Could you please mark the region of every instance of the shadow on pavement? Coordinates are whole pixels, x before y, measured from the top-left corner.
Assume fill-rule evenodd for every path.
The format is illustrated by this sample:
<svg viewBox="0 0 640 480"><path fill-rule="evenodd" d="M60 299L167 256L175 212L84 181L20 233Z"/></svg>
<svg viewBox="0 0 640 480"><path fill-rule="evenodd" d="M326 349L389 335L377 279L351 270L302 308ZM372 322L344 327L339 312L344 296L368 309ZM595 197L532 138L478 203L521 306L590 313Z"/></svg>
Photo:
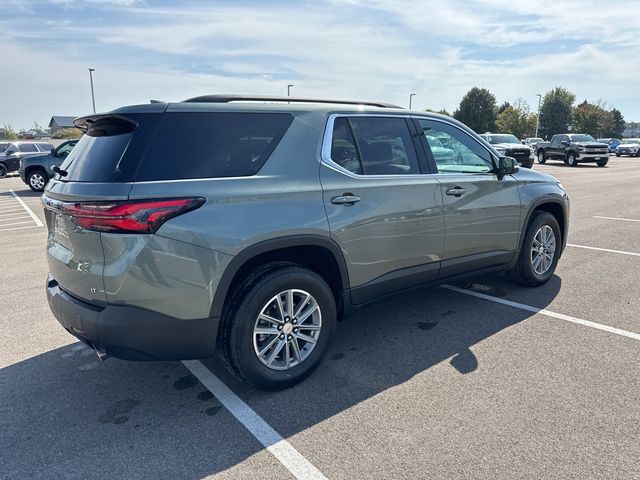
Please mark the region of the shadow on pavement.
<svg viewBox="0 0 640 480"><path fill-rule="evenodd" d="M10 478L47 477L74 478L200 478L223 471L241 463L261 450L261 446L179 362L135 363L111 359L99 365L91 351L76 343L0 369L0 455L2 474ZM422 288L383 300L359 312L340 325L328 357L313 375L300 385L281 392L265 392L254 390L230 377L213 358L203 362L253 408L285 438L307 429L357 404L406 381L437 364L448 361L454 375L465 375L476 370L484 360L475 356L471 347L528 318L533 314L438 288ZM518 289L496 275L456 285L503 297L509 288ZM535 289L537 303L547 305L558 293L561 283L557 276L544 286Z"/></svg>

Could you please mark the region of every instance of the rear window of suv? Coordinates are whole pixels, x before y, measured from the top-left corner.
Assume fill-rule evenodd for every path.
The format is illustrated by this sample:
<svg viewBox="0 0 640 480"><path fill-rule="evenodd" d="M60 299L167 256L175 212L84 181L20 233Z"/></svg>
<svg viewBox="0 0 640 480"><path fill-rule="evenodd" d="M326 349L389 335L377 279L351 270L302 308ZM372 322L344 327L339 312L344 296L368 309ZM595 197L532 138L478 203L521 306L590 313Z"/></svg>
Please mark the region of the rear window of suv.
<svg viewBox="0 0 640 480"><path fill-rule="evenodd" d="M161 114L128 114L124 117L118 116L98 118L90 127L60 167L68 174L60 179L64 181L99 182L153 181L162 180L246 176L255 174L271 154L291 124L293 116L286 113L253 113L176 112Z"/></svg>

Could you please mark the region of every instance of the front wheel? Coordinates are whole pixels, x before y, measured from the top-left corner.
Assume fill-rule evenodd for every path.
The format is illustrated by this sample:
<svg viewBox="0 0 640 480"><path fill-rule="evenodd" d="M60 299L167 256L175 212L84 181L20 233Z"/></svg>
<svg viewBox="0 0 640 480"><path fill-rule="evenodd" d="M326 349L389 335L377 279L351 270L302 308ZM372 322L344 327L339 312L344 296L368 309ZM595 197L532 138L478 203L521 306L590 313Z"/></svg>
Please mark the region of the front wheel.
<svg viewBox="0 0 640 480"><path fill-rule="evenodd" d="M604 167L608 164L608 160L601 160L596 162L598 167Z"/></svg>
<svg viewBox="0 0 640 480"><path fill-rule="evenodd" d="M537 160L539 164L543 164L545 163L547 159L546 159L544 151L539 151L537 154Z"/></svg>
<svg viewBox="0 0 640 480"><path fill-rule="evenodd" d="M571 152L566 156L565 163L566 165L572 167L573 167L577 166L577 162L575 153Z"/></svg>
<svg viewBox="0 0 640 480"><path fill-rule="evenodd" d="M0 164L0 178L4 178L7 175L8 171L7 166L1 163Z"/></svg>
<svg viewBox="0 0 640 480"><path fill-rule="evenodd" d="M620 157L622 155L620 153L616 152L616 157Z"/></svg>
<svg viewBox="0 0 640 480"><path fill-rule="evenodd" d="M529 223L517 263L513 270L509 272L511 277L515 282L527 286L538 286L544 284L552 277L557 265L561 247L561 232L556 218L550 212L538 211Z"/></svg>
<svg viewBox="0 0 640 480"><path fill-rule="evenodd" d="M43 191L48 181L48 177L47 177L46 173L39 169L31 172L28 176L28 184L31 189L36 192L40 192Z"/></svg>
<svg viewBox="0 0 640 480"><path fill-rule="evenodd" d="M336 301L331 290L323 278L314 272L292 264L283 264L265 268L256 274L249 276L237 290L223 314L218 342L223 361L233 374L255 386L269 390L276 390L293 386L311 374L319 364L329 346L336 327L337 317Z"/></svg>

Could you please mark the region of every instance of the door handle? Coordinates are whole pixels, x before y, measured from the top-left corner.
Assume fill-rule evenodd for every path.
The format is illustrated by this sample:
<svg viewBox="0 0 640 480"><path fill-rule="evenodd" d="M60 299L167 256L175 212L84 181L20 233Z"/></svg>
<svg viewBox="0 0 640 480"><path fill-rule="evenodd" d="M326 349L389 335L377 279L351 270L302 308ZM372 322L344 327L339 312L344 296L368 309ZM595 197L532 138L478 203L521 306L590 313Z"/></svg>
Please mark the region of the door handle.
<svg viewBox="0 0 640 480"><path fill-rule="evenodd" d="M361 200L359 196L354 195L350 193L344 193L343 195L334 197L330 200L332 204L343 205L352 205Z"/></svg>
<svg viewBox="0 0 640 480"><path fill-rule="evenodd" d="M450 189L446 190L446 194L452 196L459 197L464 194L466 193L466 189L459 187L455 187Z"/></svg>

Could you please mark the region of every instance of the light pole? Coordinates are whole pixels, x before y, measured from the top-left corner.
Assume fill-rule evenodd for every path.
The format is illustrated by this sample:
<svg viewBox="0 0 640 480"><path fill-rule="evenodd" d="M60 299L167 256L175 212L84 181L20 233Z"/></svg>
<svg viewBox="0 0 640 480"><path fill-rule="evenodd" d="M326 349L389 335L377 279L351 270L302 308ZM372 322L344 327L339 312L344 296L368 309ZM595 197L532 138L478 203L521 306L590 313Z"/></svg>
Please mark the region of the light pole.
<svg viewBox="0 0 640 480"><path fill-rule="evenodd" d="M538 98L539 96L539 101L537 114L536 125L535 135L533 135L537 138L538 137L539 123L540 112L541 100L541 94L537 94Z"/></svg>
<svg viewBox="0 0 640 480"><path fill-rule="evenodd" d="M92 100L93 110L94 115L96 112L95 102L94 91L93 79L92 74L95 70L94 68L89 68L90 77L91 91Z"/></svg>
<svg viewBox="0 0 640 480"><path fill-rule="evenodd" d="M412 98L417 95L415 93L411 93L409 97L409 110L411 110L412 106Z"/></svg>
<svg viewBox="0 0 640 480"><path fill-rule="evenodd" d="M294 87L294 84L288 84L287 87L287 96L290 97L291 88Z"/></svg>

